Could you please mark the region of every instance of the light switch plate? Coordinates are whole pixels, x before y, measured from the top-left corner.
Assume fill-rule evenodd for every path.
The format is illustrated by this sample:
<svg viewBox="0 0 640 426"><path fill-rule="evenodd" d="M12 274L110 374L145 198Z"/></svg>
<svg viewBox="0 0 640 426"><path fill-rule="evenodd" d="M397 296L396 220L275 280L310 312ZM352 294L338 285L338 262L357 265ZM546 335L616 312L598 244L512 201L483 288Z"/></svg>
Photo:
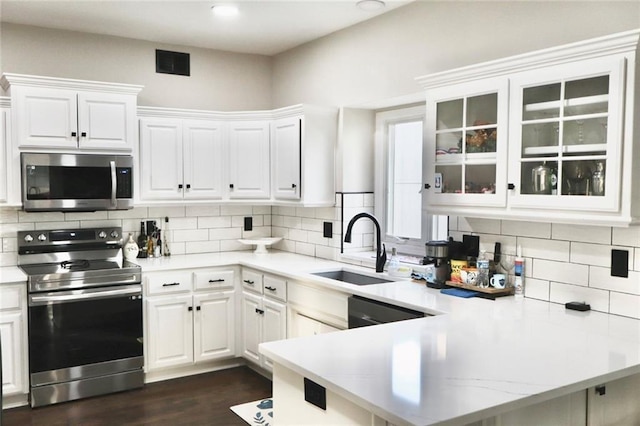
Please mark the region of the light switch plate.
<svg viewBox="0 0 640 426"><path fill-rule="evenodd" d="M628 278L628 273L629 251L625 250L611 249L611 276L621 277Z"/></svg>

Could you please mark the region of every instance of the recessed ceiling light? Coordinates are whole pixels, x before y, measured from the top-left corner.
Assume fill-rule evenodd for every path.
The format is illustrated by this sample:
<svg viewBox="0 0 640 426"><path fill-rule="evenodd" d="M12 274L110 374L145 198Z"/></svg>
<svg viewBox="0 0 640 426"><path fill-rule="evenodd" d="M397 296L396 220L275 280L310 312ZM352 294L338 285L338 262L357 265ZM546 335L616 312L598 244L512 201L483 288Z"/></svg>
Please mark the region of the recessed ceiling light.
<svg viewBox="0 0 640 426"><path fill-rule="evenodd" d="M356 6L362 10L369 11L374 11L379 10L385 7L385 5L384 1L380 0L361 0L356 3Z"/></svg>
<svg viewBox="0 0 640 426"><path fill-rule="evenodd" d="M234 5L228 4L218 4L220 5L215 5L211 8L214 15L222 17L230 17L238 15L238 7Z"/></svg>

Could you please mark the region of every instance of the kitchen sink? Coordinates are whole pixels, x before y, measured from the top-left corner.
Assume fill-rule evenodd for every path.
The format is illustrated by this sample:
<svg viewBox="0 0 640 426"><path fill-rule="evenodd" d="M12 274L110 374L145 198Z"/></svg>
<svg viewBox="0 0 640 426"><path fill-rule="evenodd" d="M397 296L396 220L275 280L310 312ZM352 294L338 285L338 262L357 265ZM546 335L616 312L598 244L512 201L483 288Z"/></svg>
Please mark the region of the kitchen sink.
<svg viewBox="0 0 640 426"><path fill-rule="evenodd" d="M321 272L311 273L314 275L356 285L368 285L395 282L387 279L380 278L340 269L341 270L336 270Z"/></svg>

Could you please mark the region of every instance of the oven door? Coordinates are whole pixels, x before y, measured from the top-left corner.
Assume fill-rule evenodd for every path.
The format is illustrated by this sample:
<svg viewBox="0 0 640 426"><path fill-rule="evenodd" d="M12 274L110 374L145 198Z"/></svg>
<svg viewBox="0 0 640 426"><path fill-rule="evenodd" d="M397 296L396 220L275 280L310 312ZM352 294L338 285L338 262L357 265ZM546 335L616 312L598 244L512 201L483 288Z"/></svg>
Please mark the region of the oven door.
<svg viewBox="0 0 640 426"><path fill-rule="evenodd" d="M31 294L29 296L29 367L32 387L53 383L100 376L142 367L143 361L143 338L142 293L141 284L120 286Z"/></svg>

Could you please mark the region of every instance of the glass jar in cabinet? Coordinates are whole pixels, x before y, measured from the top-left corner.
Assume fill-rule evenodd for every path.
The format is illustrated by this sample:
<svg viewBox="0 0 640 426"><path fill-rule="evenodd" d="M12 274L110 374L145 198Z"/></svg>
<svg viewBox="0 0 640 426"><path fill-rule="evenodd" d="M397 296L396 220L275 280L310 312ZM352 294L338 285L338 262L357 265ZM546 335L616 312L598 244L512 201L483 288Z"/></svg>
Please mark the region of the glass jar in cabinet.
<svg viewBox="0 0 640 426"><path fill-rule="evenodd" d="M507 79L502 78L477 81L427 90L427 110L425 131L424 164L424 185L426 208L434 211L434 206L489 206L502 207L506 206L507 180L507 152L506 148L507 124Z"/></svg>
<svg viewBox="0 0 640 426"><path fill-rule="evenodd" d="M621 126L624 91L624 59L590 60L522 73L514 76L511 81L510 147L510 163L509 182L513 183L514 190L509 202L514 207L563 209L568 210L615 211L619 209L620 162L622 138Z"/></svg>

